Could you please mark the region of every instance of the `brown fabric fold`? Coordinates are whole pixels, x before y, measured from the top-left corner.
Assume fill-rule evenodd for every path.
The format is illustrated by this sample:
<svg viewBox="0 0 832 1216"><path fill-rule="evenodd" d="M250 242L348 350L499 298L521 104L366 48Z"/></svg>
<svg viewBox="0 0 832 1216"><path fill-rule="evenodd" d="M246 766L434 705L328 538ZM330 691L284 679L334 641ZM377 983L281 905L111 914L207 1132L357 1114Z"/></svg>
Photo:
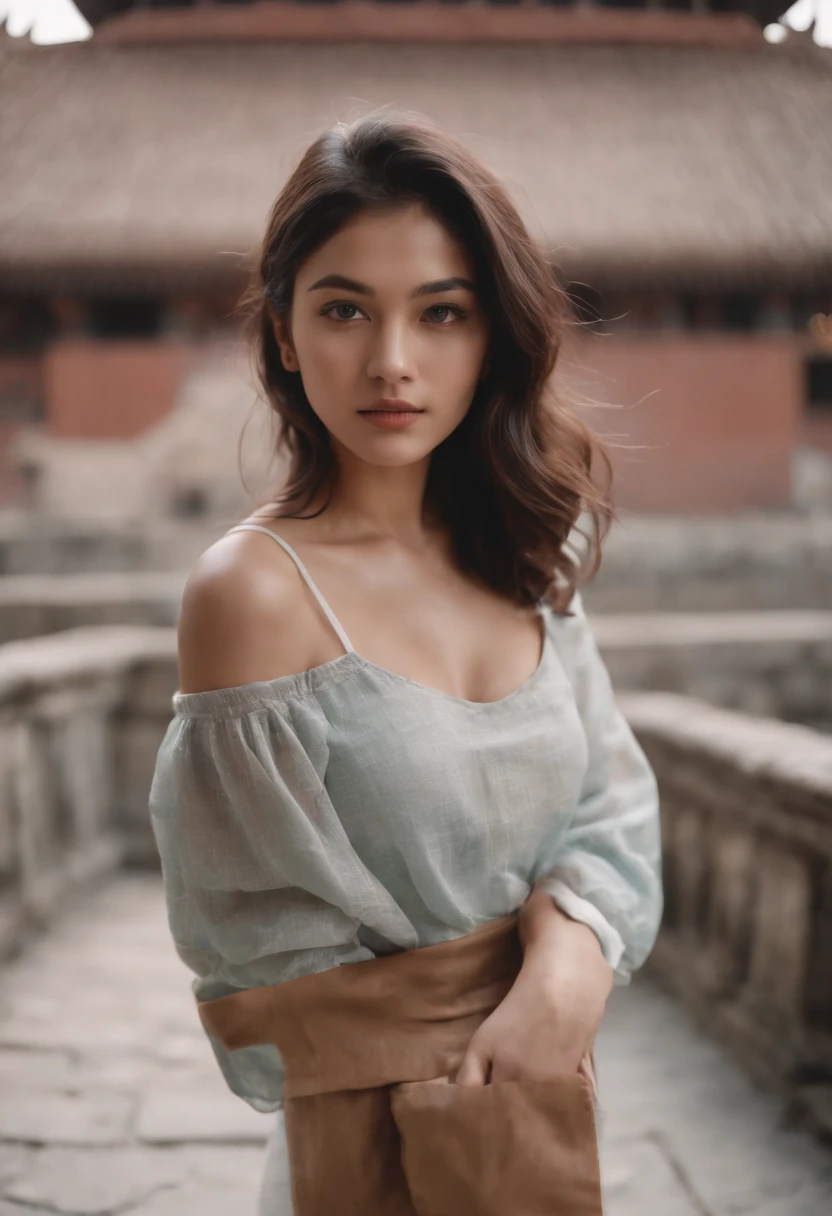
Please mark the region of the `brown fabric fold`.
<svg viewBox="0 0 832 1216"><path fill-rule="evenodd" d="M589 1056L578 1074L543 1082L501 1082L480 1087L461 1087L452 1082L474 1032L511 989L522 959L516 917L505 917L452 941L333 969L275 986L249 990L198 1005L204 1027L230 1050L265 1042L276 1043L285 1066L284 1105L295 1216L601 1216L602 1208L593 1097L594 1070Z"/></svg>

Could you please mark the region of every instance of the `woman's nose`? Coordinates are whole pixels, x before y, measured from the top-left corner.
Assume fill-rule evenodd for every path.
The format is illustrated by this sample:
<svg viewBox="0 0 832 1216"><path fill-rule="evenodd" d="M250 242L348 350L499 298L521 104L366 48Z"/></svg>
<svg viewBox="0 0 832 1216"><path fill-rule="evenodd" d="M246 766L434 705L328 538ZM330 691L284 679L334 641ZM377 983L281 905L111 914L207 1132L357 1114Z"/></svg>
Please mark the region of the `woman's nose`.
<svg viewBox="0 0 832 1216"><path fill-rule="evenodd" d="M412 342L408 340L406 326L399 323L389 323L379 327L374 335L372 347L368 361L367 371L370 378L392 384L405 379L413 379L415 374L414 358L412 348Z"/></svg>

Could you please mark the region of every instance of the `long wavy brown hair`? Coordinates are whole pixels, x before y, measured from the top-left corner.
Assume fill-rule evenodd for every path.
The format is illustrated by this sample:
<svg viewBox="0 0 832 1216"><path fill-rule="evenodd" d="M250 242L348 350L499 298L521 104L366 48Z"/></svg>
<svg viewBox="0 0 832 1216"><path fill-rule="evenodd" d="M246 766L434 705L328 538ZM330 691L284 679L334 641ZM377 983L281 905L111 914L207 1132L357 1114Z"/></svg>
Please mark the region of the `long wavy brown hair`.
<svg viewBox="0 0 832 1216"><path fill-rule="evenodd" d="M273 330L273 317L290 314L295 276L305 260L357 212L421 202L459 242L471 258L492 331L485 372L463 421L432 453L425 494L426 516L448 528L459 568L522 606L546 599L558 613L567 610L575 588L597 573L603 541L615 516L609 495L613 471L605 448L584 423L559 402L551 381L566 327L575 321L569 298L541 247L533 240L503 185L464 145L419 115L377 112L324 132L306 151L272 207L257 263L241 305L248 316L259 381L279 424L278 450L288 454L288 475L279 492L275 518L300 516L324 495L324 511L339 474L329 432L310 406L299 373L284 369ZM583 542L566 544L574 530Z"/></svg>

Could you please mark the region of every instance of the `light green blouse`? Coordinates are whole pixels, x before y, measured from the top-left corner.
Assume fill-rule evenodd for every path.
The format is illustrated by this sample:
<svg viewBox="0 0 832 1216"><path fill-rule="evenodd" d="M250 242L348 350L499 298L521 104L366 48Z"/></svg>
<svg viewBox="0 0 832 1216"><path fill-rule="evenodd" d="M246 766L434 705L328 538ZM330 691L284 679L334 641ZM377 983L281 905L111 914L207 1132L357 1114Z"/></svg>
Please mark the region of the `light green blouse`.
<svg viewBox="0 0 832 1216"><path fill-rule="evenodd" d="M567 617L542 604L546 639L537 669L517 690L496 702L469 702L385 669L358 655L297 554L268 528L239 525L270 534L292 557L344 646L344 655L300 674L220 690L173 696L174 715L159 751L149 803L163 868L170 928L180 956L196 975L193 992L201 1000L459 936L520 908L535 883L542 884L566 913L593 928L619 983L626 983L654 943L662 908L658 798L654 774L616 702L578 593ZM282 1070L276 1047L266 1045L228 1052L213 1038L212 1045L230 1088L260 1111L280 1106Z"/></svg>

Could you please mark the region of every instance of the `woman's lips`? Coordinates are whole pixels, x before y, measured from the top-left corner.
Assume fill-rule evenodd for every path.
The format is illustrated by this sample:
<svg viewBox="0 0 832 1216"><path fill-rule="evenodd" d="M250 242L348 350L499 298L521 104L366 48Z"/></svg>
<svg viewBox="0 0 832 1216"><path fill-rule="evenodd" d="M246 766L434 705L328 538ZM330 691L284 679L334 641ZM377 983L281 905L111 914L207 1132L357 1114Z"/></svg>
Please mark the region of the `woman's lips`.
<svg viewBox="0 0 832 1216"><path fill-rule="evenodd" d="M424 411L413 409L400 409L374 409L358 411L359 415L378 427L386 429L403 429L411 425L421 416Z"/></svg>

